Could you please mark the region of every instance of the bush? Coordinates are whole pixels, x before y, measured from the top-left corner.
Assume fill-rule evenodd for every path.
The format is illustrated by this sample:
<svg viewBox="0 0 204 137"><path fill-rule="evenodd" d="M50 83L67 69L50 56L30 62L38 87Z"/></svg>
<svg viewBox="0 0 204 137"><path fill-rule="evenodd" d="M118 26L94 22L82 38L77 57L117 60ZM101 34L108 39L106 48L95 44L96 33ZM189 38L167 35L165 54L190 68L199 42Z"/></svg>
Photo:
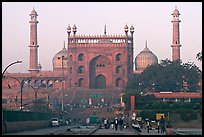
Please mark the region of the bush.
<svg viewBox="0 0 204 137"><path fill-rule="evenodd" d="M187 113L180 113L180 116L183 121L189 121L190 119Z"/></svg>
<svg viewBox="0 0 204 137"><path fill-rule="evenodd" d="M191 120L195 120L198 119L197 113L190 113L189 116Z"/></svg>

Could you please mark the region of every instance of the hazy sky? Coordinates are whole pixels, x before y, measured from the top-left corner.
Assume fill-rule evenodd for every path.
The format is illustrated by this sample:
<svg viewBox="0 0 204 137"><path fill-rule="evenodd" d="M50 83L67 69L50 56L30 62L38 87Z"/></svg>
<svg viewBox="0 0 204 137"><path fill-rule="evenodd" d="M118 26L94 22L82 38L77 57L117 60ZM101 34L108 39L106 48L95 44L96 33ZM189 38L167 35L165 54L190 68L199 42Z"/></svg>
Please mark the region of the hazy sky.
<svg viewBox="0 0 204 137"><path fill-rule="evenodd" d="M66 29L69 23L71 27L75 24L77 28L77 34L88 35L100 35L104 34L104 26L106 26L107 35L119 35L124 34L124 27L127 23L129 27L133 25L135 29L134 36L134 59L139 52L143 50L145 46L145 42L147 39L148 47L158 58L159 62L167 58L172 60L172 56L171 54L172 50L171 46L172 42L172 13L176 6L180 13L180 30L181 56L182 62L194 62L198 67L202 68L202 62L196 60L196 54L202 50L202 2L126 2L75 2L15 2L2 2L2 72L11 63L17 60L22 60L23 64L17 64L10 67L7 71L10 72L28 72L29 62L29 40L30 24L29 25L30 16L29 15L34 7L38 14L38 46L39 44L38 53L38 57L39 63L43 66L42 70L53 70L52 61L54 55L62 49L65 40L67 44L67 34Z"/></svg>

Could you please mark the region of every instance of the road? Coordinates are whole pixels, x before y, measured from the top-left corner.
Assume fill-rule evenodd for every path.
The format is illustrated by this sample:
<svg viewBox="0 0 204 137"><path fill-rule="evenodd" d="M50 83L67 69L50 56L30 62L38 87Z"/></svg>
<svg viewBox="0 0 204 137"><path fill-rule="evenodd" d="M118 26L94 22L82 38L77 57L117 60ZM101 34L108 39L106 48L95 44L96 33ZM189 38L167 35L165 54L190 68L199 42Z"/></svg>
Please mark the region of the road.
<svg viewBox="0 0 204 137"><path fill-rule="evenodd" d="M67 126L53 127L41 129L28 131L14 133L10 133L4 134L2 135L166 135L166 133L158 133L158 131L156 129L148 131L150 132L148 133L146 129L141 129L142 132L137 132L132 128L130 127L126 129L122 129L122 132L119 128L116 132L116 130L111 128L109 129L103 129L105 128L99 129L98 127L90 126L81 126L81 128L79 128L79 125L76 125L72 126ZM182 135L184 134L191 135L201 135L202 133L202 129L174 129L174 131L178 131L176 132Z"/></svg>
<svg viewBox="0 0 204 137"><path fill-rule="evenodd" d="M110 129L112 128L108 129L99 129L95 131L92 135L138 135L138 133L133 129L132 128L124 129L121 131L119 128L117 131L114 129Z"/></svg>
<svg viewBox="0 0 204 137"><path fill-rule="evenodd" d="M66 131L68 128L74 127L76 126L70 126L72 127L68 126L62 126L58 127L52 127L40 129L27 131L19 132L15 133L11 133L3 134L4 135L50 135L48 134L52 135L50 134L55 134L57 133Z"/></svg>

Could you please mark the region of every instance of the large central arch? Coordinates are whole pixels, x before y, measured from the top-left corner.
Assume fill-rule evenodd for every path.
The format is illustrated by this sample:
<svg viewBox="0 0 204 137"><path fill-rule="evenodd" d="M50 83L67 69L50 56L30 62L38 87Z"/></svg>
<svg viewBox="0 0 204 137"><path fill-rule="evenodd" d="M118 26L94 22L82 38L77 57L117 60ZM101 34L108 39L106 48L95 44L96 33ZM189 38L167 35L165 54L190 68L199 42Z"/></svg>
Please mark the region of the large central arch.
<svg viewBox="0 0 204 137"><path fill-rule="evenodd" d="M103 75L102 74L98 75L95 79L95 88L98 89L105 89L106 87L106 77Z"/></svg>
<svg viewBox="0 0 204 137"><path fill-rule="evenodd" d="M112 75L109 73L113 72L111 70L112 68L111 61L108 57L100 55L99 55L95 57L90 61L89 68L89 79L90 85L89 83L89 88L94 89L104 89L108 87L112 82L111 79L112 81Z"/></svg>

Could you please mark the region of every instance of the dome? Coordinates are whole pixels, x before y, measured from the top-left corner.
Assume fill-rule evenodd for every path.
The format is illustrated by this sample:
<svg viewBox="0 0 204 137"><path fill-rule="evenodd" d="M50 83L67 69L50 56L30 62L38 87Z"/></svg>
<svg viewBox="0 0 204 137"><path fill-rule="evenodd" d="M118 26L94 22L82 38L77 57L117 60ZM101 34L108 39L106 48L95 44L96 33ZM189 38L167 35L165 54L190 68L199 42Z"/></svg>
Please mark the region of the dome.
<svg viewBox="0 0 204 137"><path fill-rule="evenodd" d="M135 61L135 69L137 70L141 70L143 71L147 66L151 65L156 64L158 63L158 59L154 53L148 49L147 44L146 42L146 45L144 49L136 56Z"/></svg>
<svg viewBox="0 0 204 137"><path fill-rule="evenodd" d="M64 69L67 69L68 67L67 61L68 51L65 47L65 45L62 50L57 53L53 58L53 70L62 70L62 56L66 57L65 58L63 61L63 65Z"/></svg>

